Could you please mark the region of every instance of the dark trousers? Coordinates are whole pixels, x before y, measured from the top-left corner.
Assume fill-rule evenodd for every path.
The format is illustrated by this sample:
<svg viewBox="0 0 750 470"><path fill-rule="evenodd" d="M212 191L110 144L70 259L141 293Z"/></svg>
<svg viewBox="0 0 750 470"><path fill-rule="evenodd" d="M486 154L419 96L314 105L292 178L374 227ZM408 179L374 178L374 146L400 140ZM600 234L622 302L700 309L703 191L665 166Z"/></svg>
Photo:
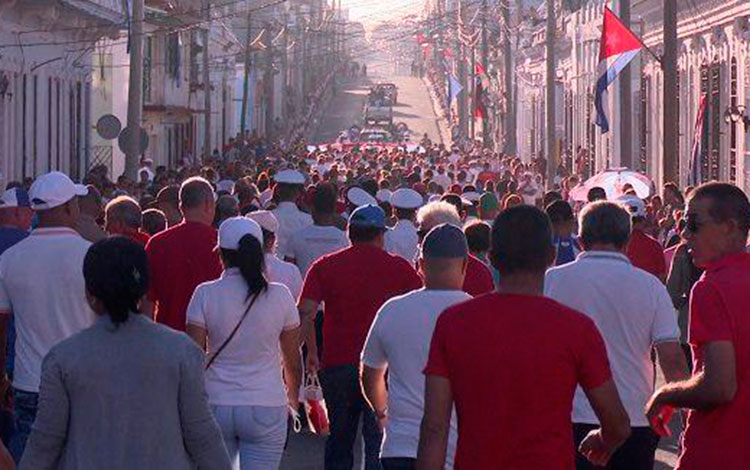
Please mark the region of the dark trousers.
<svg viewBox="0 0 750 470"><path fill-rule="evenodd" d="M652 470L654 466L655 453L660 437L648 427L632 427L631 435L626 441L612 456L608 464L605 468L609 470ZM578 451L578 446L590 431L598 429L599 425L583 424L573 424L574 431L576 464L576 470L589 470L602 467L595 467L582 455Z"/></svg>
<svg viewBox="0 0 750 470"><path fill-rule="evenodd" d="M382 458L381 463L384 470L416 470L416 465L417 459L413 458L401 457L391 457L389 458Z"/></svg>
<svg viewBox="0 0 750 470"><path fill-rule="evenodd" d="M36 417L38 405L38 393L29 392L13 389L14 397L14 408L15 434L11 437L9 451L17 464L20 460L24 452L28 438L31 433L31 429Z"/></svg>
<svg viewBox="0 0 750 470"><path fill-rule="evenodd" d="M361 392L357 367L353 365L347 365L321 370L318 375L320 380L329 417L330 431L325 447L325 470L352 470L354 463L353 447L356 439L360 416L363 417L362 431L365 447L365 470L382 470L379 458L380 448L383 436L378 427L375 415L369 408Z"/></svg>

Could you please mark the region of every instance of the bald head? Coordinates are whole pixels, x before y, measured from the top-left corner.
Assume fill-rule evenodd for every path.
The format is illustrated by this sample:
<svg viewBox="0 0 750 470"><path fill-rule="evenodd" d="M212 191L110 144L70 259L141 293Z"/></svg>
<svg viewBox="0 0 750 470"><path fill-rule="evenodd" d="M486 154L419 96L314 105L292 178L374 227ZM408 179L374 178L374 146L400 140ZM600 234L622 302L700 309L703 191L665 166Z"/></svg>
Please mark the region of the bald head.
<svg viewBox="0 0 750 470"><path fill-rule="evenodd" d="M205 223L207 225L211 225L213 221L215 212L214 193L213 188L207 180L201 177L193 177L184 181L180 188L179 194L180 208L186 221Z"/></svg>
<svg viewBox="0 0 750 470"><path fill-rule="evenodd" d="M108 203L105 209L105 230L111 235L125 235L136 232L140 229L142 222L141 206L133 199L127 196L121 196L114 199Z"/></svg>

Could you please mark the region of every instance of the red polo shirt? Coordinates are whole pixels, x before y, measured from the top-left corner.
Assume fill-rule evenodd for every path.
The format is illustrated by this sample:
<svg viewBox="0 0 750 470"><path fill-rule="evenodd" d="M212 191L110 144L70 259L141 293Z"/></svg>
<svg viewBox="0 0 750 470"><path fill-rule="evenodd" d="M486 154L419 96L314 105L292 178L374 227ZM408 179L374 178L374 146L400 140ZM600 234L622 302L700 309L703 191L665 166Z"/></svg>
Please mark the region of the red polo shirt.
<svg viewBox="0 0 750 470"><path fill-rule="evenodd" d="M474 297L490 292L494 290L494 285L491 271L487 266L474 256L469 255L467 268L463 286L463 291Z"/></svg>
<svg viewBox="0 0 750 470"><path fill-rule="evenodd" d="M748 419L750 415L750 303L747 296L750 291L750 254L739 253L726 256L707 268L702 278L694 285L691 296L689 341L693 351L695 370L702 370L704 360L700 348L708 342L731 341L735 351L737 391L735 397L730 403L707 410L693 410L689 412L683 444L683 450L676 468L682 470L700 470L719 467L725 470L746 469L750 464L750 447L748 443Z"/></svg>
<svg viewBox="0 0 750 470"><path fill-rule="evenodd" d="M185 221L153 236L146 245L150 274L150 286L147 298L156 304L156 321L183 332L186 326L186 309L196 287L201 283L216 279L220 276L222 270L218 254L215 250L217 239L217 231L210 226L201 223Z"/></svg>
<svg viewBox="0 0 750 470"><path fill-rule="evenodd" d="M306 276L300 298L317 302L324 302L323 345L322 368L357 364L368 332L377 311L389 298L423 287L421 279L408 262L399 256L392 255L377 247L366 244L355 244L340 251L322 257L311 266Z"/></svg>
<svg viewBox="0 0 750 470"><path fill-rule="evenodd" d="M149 235L139 230L139 231L127 234L126 236L132 240L138 243L142 246L145 247L150 239Z"/></svg>
<svg viewBox="0 0 750 470"><path fill-rule="evenodd" d="M662 246L657 240L638 229L634 229L627 247L627 255L633 266L637 267L646 271L661 279L665 278L667 273L666 263L664 257L664 252Z"/></svg>
<svg viewBox="0 0 750 470"><path fill-rule="evenodd" d="M589 389L599 387L611 378L604 342L591 319L546 297L493 293L457 305L448 309L439 317L433 336L425 374L442 376L450 380L459 426L455 468L459 470L502 469L506 470L553 469L574 469L574 446L571 417L574 394L577 384Z"/></svg>

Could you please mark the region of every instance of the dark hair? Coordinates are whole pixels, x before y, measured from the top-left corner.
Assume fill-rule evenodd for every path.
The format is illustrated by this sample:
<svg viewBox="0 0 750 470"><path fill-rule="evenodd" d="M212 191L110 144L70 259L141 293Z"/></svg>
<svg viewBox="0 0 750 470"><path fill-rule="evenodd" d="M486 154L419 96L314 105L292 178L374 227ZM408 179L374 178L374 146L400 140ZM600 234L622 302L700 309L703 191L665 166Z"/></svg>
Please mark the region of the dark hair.
<svg viewBox="0 0 750 470"><path fill-rule="evenodd" d="M267 289L268 283L264 273L265 263L263 248L258 240L253 235L247 234L239 240L239 247L237 250L221 249L221 256L224 262L225 266L238 268L246 282L248 289L247 299L259 294Z"/></svg>
<svg viewBox="0 0 750 470"><path fill-rule="evenodd" d="M535 207L526 205L520 205L502 211L495 220L492 227L490 257L493 266L500 272L501 276L519 272L543 272L548 268L554 248L552 243L553 237L552 226L548 216L543 212Z"/></svg>
<svg viewBox="0 0 750 470"><path fill-rule="evenodd" d="M563 200L562 195L557 191L552 190L546 192L543 196L542 207L547 207L556 201L560 201ZM553 221L554 223L554 218Z"/></svg>
<svg viewBox="0 0 750 470"><path fill-rule="evenodd" d="M601 187L595 186L588 190L587 197L588 202L594 202L600 200L606 200L607 198L606 191Z"/></svg>
<svg viewBox="0 0 750 470"><path fill-rule="evenodd" d="M616 203L604 201L597 201L586 206L580 214L580 240L585 250L596 244L611 244L619 248L624 247L628 242L632 229L630 213L622 206Z"/></svg>
<svg viewBox="0 0 750 470"><path fill-rule="evenodd" d="M463 202L460 196L456 194L452 193L448 193L441 196L440 201L448 202L455 207L460 215L464 212Z"/></svg>
<svg viewBox="0 0 750 470"><path fill-rule="evenodd" d="M336 206L337 194L336 188L330 183L320 183L315 187L312 204L315 211L322 214L333 214Z"/></svg>
<svg viewBox="0 0 750 470"><path fill-rule="evenodd" d="M416 209L409 209L399 208L395 207L394 210L396 218L400 220L405 219L410 220L414 218L416 211Z"/></svg>
<svg viewBox="0 0 750 470"><path fill-rule="evenodd" d="M466 226L464 230L468 245L470 251L474 253L480 253L488 251L490 249L491 229L490 225L485 222L477 221Z"/></svg>
<svg viewBox="0 0 750 470"><path fill-rule="evenodd" d="M379 235L383 233L382 229L376 227L351 225L349 223L348 230L349 238L352 243L366 243L371 242L376 239Z"/></svg>
<svg viewBox="0 0 750 470"><path fill-rule="evenodd" d="M130 313L138 311L138 303L148 289L149 277L146 252L141 245L125 237L117 236L101 240L92 245L85 256L83 266L83 272L86 288L90 295L101 301L112 321L116 324L125 323Z"/></svg>
<svg viewBox="0 0 750 470"><path fill-rule="evenodd" d="M728 183L710 182L697 187L690 195L690 200L701 198L707 198L711 200L711 206L709 212L710 216L717 222L725 222L729 220L734 220L742 234L747 237L750 226L750 203L744 192L736 186Z"/></svg>
<svg viewBox="0 0 750 470"><path fill-rule="evenodd" d="M142 214L142 229L147 233L152 236L166 229L167 227L167 222L165 214L160 209L147 209Z"/></svg>
<svg viewBox="0 0 750 470"><path fill-rule="evenodd" d="M574 213L570 204L562 200L556 200L546 206L545 211L553 224L563 222L574 220Z"/></svg>

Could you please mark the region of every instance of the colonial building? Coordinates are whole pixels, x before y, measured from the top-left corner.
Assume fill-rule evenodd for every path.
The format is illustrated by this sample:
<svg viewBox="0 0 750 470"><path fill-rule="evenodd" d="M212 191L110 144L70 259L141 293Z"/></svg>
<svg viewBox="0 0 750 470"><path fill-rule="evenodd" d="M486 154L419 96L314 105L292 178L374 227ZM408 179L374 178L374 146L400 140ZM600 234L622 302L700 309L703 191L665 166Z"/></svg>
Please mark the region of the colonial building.
<svg viewBox="0 0 750 470"><path fill-rule="evenodd" d="M76 179L81 179L93 158L89 136L92 123L90 108L91 96L90 76L91 52L96 41L103 36L117 36L119 27L123 22L122 2L118 0L50 0L44 1L0 0L0 168L2 185L53 170L65 171Z"/></svg>

